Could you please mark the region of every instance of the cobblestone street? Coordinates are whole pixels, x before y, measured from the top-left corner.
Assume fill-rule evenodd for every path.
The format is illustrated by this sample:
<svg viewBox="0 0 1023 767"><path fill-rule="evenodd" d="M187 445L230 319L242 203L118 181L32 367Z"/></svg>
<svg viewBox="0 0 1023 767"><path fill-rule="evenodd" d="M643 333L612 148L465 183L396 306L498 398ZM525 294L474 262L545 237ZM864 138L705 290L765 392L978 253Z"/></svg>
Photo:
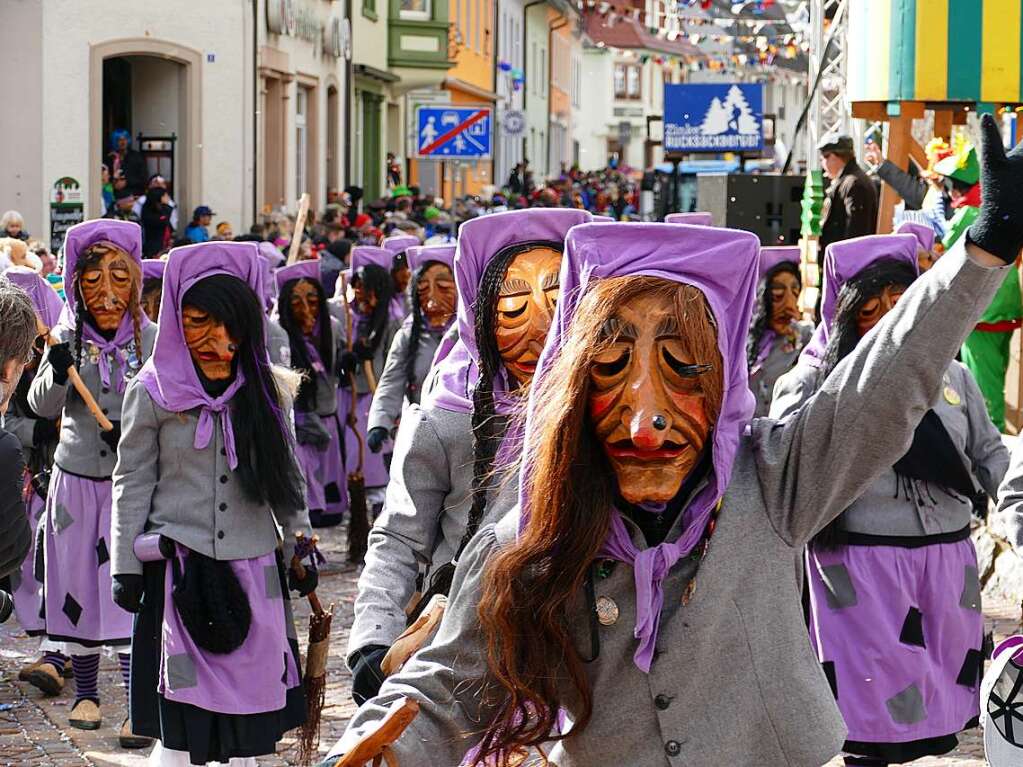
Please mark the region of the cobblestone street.
<svg viewBox="0 0 1023 767"><path fill-rule="evenodd" d="M138 767L145 764L147 751L125 751L118 746L117 734L125 712L125 697L115 658L105 656L101 665L100 680L104 721L100 730L89 732L68 727L66 719L73 696L73 683L69 682L61 696L47 698L29 684L17 681L18 669L37 657L37 642L26 636L13 618L0 627L0 765L37 765L41 767L66 767L78 765ZM350 677L343 661L354 601L356 574L349 571L322 575L319 592L323 601L335 604L327 701L323 715L322 746L324 751L340 735L355 708L349 696ZM914 762L920 767L982 767L984 763L980 730L973 730L961 737L960 747L951 755ZM988 624L994 626L997 638L1018 629L1019 608L1002 601L986 599L985 608ZM279 767L297 764L293 739L282 742L278 755L260 758L260 765ZM323 550L332 562L343 562L343 541L340 533L328 534ZM298 632L304 644L307 604L303 601L299 606ZM836 758L826 766L835 767L841 763Z"/></svg>

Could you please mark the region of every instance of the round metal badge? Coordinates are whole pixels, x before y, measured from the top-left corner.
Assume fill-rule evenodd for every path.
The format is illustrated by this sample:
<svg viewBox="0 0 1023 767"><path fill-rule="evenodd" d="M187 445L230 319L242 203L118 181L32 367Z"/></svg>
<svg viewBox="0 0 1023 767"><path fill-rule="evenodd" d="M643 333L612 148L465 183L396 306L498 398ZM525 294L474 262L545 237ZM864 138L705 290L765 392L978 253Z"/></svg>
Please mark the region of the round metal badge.
<svg viewBox="0 0 1023 767"><path fill-rule="evenodd" d="M616 603L610 598L606 596L601 596L596 599L596 603L595 607L599 623L605 626L609 626L615 624L619 617L620 612Z"/></svg>
<svg viewBox="0 0 1023 767"><path fill-rule="evenodd" d="M947 403L953 406L959 406L962 401L961 397L957 391L950 386L946 385L944 388L944 397Z"/></svg>

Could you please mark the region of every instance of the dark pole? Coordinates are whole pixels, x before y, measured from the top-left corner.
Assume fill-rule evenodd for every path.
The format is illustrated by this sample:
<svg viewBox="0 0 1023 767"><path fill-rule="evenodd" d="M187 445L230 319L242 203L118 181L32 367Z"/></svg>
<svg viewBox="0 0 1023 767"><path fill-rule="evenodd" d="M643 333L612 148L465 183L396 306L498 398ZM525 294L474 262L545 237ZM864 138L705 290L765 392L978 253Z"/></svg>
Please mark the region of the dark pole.
<svg viewBox="0 0 1023 767"><path fill-rule="evenodd" d="M668 209L669 214L678 212L679 185L680 179L680 171L679 173L680 160L677 156L672 159L673 170L672 173L672 195Z"/></svg>

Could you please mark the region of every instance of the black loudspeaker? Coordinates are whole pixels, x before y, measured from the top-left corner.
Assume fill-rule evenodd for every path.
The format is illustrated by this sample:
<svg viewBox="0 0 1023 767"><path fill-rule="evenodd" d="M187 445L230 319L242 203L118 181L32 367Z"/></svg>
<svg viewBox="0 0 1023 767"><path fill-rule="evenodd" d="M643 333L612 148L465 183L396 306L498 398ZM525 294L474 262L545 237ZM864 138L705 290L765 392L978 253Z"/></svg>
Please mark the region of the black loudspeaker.
<svg viewBox="0 0 1023 767"><path fill-rule="evenodd" d="M762 245L798 245L801 225L801 202L805 181L804 176L773 174L702 174L697 177L697 210L711 212L715 225L750 231L759 237Z"/></svg>

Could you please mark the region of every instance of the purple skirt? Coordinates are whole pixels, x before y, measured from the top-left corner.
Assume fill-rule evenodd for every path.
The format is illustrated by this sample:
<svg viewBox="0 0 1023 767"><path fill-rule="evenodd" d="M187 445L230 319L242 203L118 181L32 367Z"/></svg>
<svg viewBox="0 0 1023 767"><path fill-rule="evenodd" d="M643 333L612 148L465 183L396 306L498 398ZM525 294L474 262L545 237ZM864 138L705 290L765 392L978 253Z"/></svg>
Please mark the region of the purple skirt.
<svg viewBox="0 0 1023 767"><path fill-rule="evenodd" d="M346 471L342 463L340 436L341 421L338 415L320 417L324 426L330 435L330 443L322 452L314 446L298 444L296 448L296 456L306 482L306 502L309 509L322 509L325 515L342 515L348 508Z"/></svg>
<svg viewBox="0 0 1023 767"><path fill-rule="evenodd" d="M363 472L366 488L384 487L388 484L389 476L383 453L373 453L365 445L368 416L373 397L370 393L358 395L357 404L357 428L364 441ZM355 436L350 428L346 428L345 433L346 443L347 471L352 472L358 467L358 444ZM343 388L339 393L339 397L344 403L344 411L341 417L346 417L351 398L349 390Z"/></svg>
<svg viewBox="0 0 1023 767"><path fill-rule="evenodd" d="M810 592L810 639L829 679L849 731L848 741L865 744L902 743L944 737L961 731L977 715L983 624L976 553L970 539L931 544L914 548L874 545L846 545L829 551L810 546L806 552Z"/></svg>
<svg viewBox="0 0 1023 767"><path fill-rule="evenodd" d="M18 573L12 576L13 596L18 622L25 631L34 634L41 633L44 628L44 622L41 612L42 606L43 585L36 577L34 549L24 560ZM36 531L45 510L45 502L29 485L26 509L32 530ZM37 535L33 540L38 541Z"/></svg>
<svg viewBox="0 0 1023 767"><path fill-rule="evenodd" d="M66 473L54 464L46 504L44 574L44 609L46 634L51 640L75 642L84 646L126 645L130 643L133 616L114 604L111 597L110 549L112 481L94 480Z"/></svg>

